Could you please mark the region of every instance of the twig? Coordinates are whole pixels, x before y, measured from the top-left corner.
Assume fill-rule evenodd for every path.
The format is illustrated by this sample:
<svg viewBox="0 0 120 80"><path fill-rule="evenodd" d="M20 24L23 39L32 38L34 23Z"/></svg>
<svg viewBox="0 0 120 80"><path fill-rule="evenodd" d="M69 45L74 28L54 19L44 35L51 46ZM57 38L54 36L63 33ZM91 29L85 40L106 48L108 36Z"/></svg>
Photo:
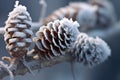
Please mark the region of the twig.
<svg viewBox="0 0 120 80"><path fill-rule="evenodd" d="M1 27L0 30L0 36L3 35L5 30L4 31L4 27Z"/></svg>
<svg viewBox="0 0 120 80"><path fill-rule="evenodd" d="M47 4L45 0L40 0L40 2L39 2L42 7L41 10L40 22L41 24L44 18L45 17Z"/></svg>
<svg viewBox="0 0 120 80"><path fill-rule="evenodd" d="M73 57L68 55L64 55L66 56L61 56L54 58L56 59L50 60L48 61L47 59L46 61L34 60L28 59L27 63L31 69L31 70L35 70L40 69L47 67L50 67L54 65L65 61L69 61L73 60ZM14 71L14 75L23 75L28 72L29 72L27 68L21 63L20 62L16 71ZM8 76L8 73L4 70L0 70L0 79L4 78L4 77Z"/></svg>
<svg viewBox="0 0 120 80"><path fill-rule="evenodd" d="M50 67L56 64L58 64L62 62L68 61L70 61L68 62L73 61L74 57L75 56L66 55L64 56L60 56L48 61L49 60L44 61L36 60L31 59L33 58L28 57L27 59L27 63L28 65L31 69L32 70L36 70L41 69L46 67ZM107 30L102 30L99 32L103 34L98 34L98 31L92 31L88 33L93 36L98 36L104 39L105 40L109 38L109 39L113 36L117 34L120 34L120 28L119 27L120 23L118 23L115 25L110 29L106 31ZM28 72L29 72L27 68L24 66L22 62L20 62L17 69L14 73L14 75L23 75ZM4 78L4 77L8 76L8 73L4 70L1 69L0 72L0 79ZM32 25L33 30L32 28L33 31L35 29L36 31L39 27L38 26L34 27ZM4 28L0 28L1 33L3 34L4 32ZM37 24L36 22L35 25Z"/></svg>

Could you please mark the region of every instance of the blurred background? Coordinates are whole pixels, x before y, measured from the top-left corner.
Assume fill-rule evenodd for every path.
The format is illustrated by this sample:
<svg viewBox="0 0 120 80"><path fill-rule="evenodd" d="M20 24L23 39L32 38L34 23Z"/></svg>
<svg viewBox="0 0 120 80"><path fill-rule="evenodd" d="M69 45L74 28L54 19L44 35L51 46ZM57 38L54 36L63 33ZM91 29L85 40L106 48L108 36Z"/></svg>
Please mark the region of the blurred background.
<svg viewBox="0 0 120 80"><path fill-rule="evenodd" d="M108 60L101 64L97 66L92 68L88 68L83 66L79 64L75 64L75 71L76 79L79 80L120 80L120 34L116 34L116 35L105 38L105 40L110 46L112 51L112 55ZM38 71L34 71L34 75L28 73L24 76L18 76L14 79L17 80L73 80L70 65L70 63L66 62L64 63L58 64L51 67L42 69ZM30 13L33 21L35 22L39 20L40 13L41 7L39 4L39 0L19 0L21 4L25 5ZM8 13L13 10L15 2L15 0L0 0L0 25L2 28L5 24L6 19L7 21ZM46 16L47 16L53 12L53 11L59 9L57 8L63 7L69 4L69 2L82 1L87 1L85 0L46 0L47 4L47 9ZM113 5L115 9L116 17L117 15L117 21L119 21L120 17L120 0L109 0ZM3 38L3 36L1 36L0 39L0 57L4 56L8 56L9 55L5 48L5 44ZM5 80L8 80L8 78L5 78ZM116 25L119 27L120 27L120 25Z"/></svg>

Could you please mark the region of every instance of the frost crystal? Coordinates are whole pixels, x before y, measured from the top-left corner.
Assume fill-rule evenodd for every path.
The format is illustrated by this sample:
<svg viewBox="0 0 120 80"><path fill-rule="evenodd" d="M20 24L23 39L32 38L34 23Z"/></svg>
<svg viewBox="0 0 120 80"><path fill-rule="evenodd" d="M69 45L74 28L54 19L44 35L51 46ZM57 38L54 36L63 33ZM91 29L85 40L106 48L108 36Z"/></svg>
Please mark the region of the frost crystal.
<svg viewBox="0 0 120 80"><path fill-rule="evenodd" d="M80 34L79 34L78 38L74 45L74 51L76 58L78 62L81 62L85 65L90 66L88 67L93 66L100 63L104 61L111 55L111 51L109 47L106 43L107 42L105 42L101 39L97 37L96 38L88 37L86 34L82 33Z"/></svg>
<svg viewBox="0 0 120 80"><path fill-rule="evenodd" d="M89 28L95 27L97 19L97 17L95 13L95 12L97 9L97 7L88 6L90 7L89 8L85 8L84 10L84 8L78 12L77 18L78 24L79 22L82 27L82 29L88 27L88 28L91 27ZM80 26L80 28L81 28L81 27Z"/></svg>
<svg viewBox="0 0 120 80"><path fill-rule="evenodd" d="M72 19L68 20L67 18L63 18L63 20L61 20L61 23L65 26L63 26L66 32L67 33L71 33L71 35L73 38L73 40L76 39L77 35L80 33L78 29L78 27L80 27L79 23L76 21L74 23ZM75 37L75 35L76 35L76 36Z"/></svg>

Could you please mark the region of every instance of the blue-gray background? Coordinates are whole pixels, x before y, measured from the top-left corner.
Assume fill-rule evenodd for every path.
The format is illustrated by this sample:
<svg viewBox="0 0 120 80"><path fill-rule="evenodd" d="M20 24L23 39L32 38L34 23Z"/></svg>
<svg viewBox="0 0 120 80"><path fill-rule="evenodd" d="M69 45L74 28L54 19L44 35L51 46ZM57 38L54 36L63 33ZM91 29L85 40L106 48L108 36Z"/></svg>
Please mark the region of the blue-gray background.
<svg viewBox="0 0 120 80"><path fill-rule="evenodd" d="M108 60L102 64L98 66L91 69L83 68L83 66L76 64L75 68L75 72L77 79L78 80L120 80L120 45L120 36L118 35L112 37L111 38L106 40L111 47L112 49L112 55L109 60ZM70 68L70 64L68 63L61 63L63 64L59 64L52 67L43 69L38 72L36 71L34 76L30 75L32 74L27 74L24 76L19 76L14 79L17 80L51 80L72 80L72 77ZM0 0L0 26L4 26L6 24L4 24L7 19L8 15L8 13L12 10L14 6L15 0ZM40 0L19 0L21 4L25 5L30 13L33 20L34 21L38 21L40 14L40 7L41 7L38 2ZM48 5L47 12L46 16L51 13L55 10L68 4L70 2L79 1L81 0L47 0ZM9 55L6 50L5 47L4 40L3 42L3 37L4 36L0 37L0 57L2 57L4 55ZM113 4L114 5L117 16L118 21L120 17L120 0L111 0L111 1ZM82 0L80 1L84 1L86 0Z"/></svg>

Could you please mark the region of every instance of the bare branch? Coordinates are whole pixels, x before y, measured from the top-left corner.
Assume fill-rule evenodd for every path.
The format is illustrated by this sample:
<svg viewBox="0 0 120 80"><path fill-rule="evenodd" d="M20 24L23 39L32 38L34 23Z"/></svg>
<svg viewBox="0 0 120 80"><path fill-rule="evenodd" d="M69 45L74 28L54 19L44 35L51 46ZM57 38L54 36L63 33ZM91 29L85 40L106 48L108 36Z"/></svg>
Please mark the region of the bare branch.
<svg viewBox="0 0 120 80"><path fill-rule="evenodd" d="M47 4L45 0L40 0L40 2L39 2L42 7L41 10L40 22L41 24L45 16L46 12Z"/></svg>
<svg viewBox="0 0 120 80"><path fill-rule="evenodd" d="M4 34L4 27L1 27L0 30L0 36Z"/></svg>
<svg viewBox="0 0 120 80"><path fill-rule="evenodd" d="M74 60L74 56L71 56L67 54L64 56L60 56L53 58L55 59L43 61L38 60L34 60L30 57L26 58L28 59L26 60L28 65L31 69L31 70L35 70L42 69L42 68L54 66L56 64L58 64L62 62L69 61L73 61ZM113 26L113 27L108 30L98 30L89 32L90 35L94 36L98 36L104 39L105 40L109 38L109 39L113 36L117 34L120 34L120 28L119 27L120 23L117 23L117 24ZM27 68L26 68L22 62L20 62L16 71L11 71L15 74L13 75L23 75L27 73L28 72L29 72ZM9 75L5 70L1 69L0 70L0 79L1 79ZM34 23L32 26L32 30L36 30L39 29L40 24L38 23ZM1 33L3 34L4 32L4 28L0 28ZM101 34L98 33L99 31L100 33Z"/></svg>
<svg viewBox="0 0 120 80"><path fill-rule="evenodd" d="M50 67L54 65L65 61L69 61L73 60L73 57L69 55L64 55L66 56L61 56L57 57L52 60L47 61L49 60L43 61L37 60L33 60L29 58L27 62L28 66L32 69L30 70L34 70L41 69L46 67ZM14 75L23 75L28 72L29 72L27 68L21 63L23 62L20 62L16 71L11 71L14 72ZM4 70L1 69L0 72L0 79L4 78L4 77L8 76L8 73Z"/></svg>

